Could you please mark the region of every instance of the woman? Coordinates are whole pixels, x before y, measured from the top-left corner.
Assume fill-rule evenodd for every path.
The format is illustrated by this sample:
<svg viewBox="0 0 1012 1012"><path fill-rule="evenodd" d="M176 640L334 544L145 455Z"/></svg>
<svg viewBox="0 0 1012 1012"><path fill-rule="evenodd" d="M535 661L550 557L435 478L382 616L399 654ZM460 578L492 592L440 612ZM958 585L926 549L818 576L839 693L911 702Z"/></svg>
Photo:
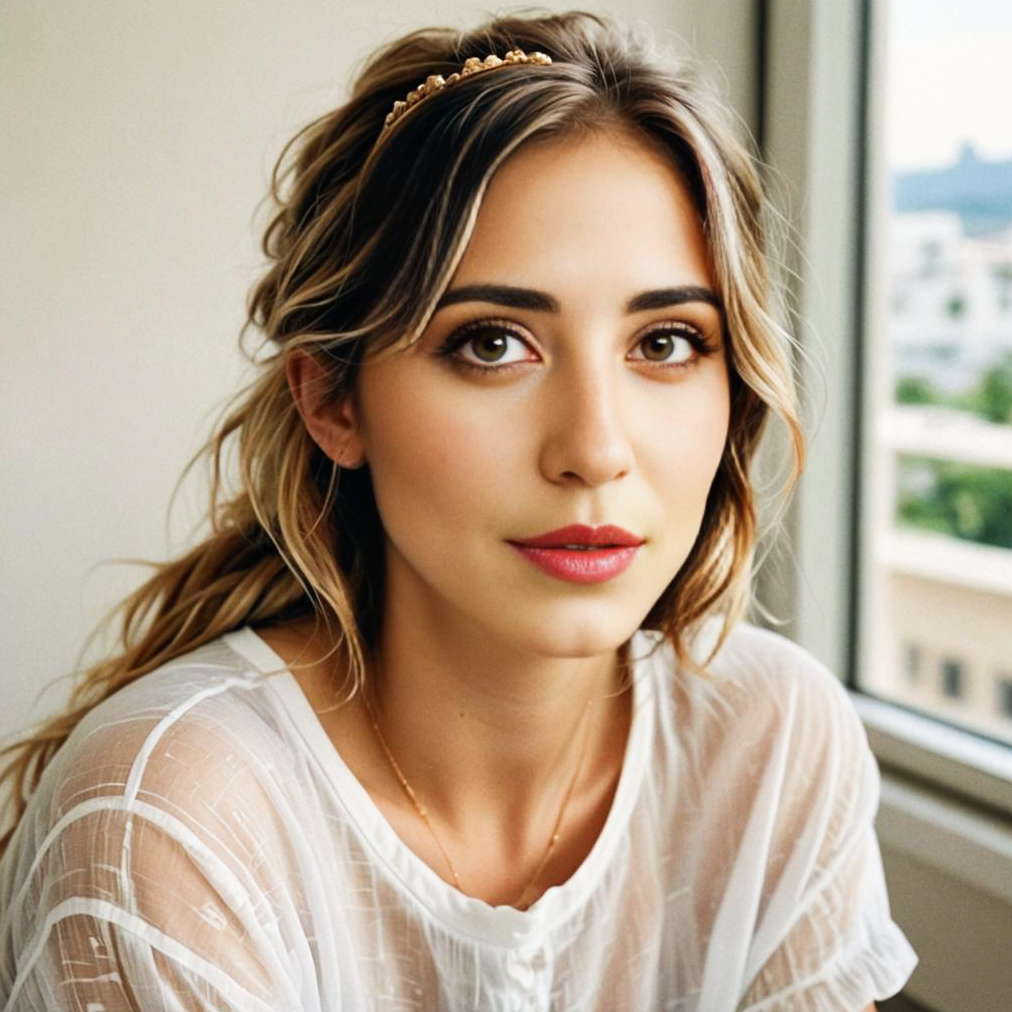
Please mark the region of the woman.
<svg viewBox="0 0 1012 1012"><path fill-rule="evenodd" d="M161 569L124 606L123 653L89 671L71 710L21 746L7 771L22 798L0 870L0 977L7 1009L639 1009L860 1011L901 988L917 958L890 916L873 826L879 777L860 722L838 681L795 645L743 622L757 524L748 467L770 414L786 423L801 463L787 336L774 320L758 175L721 113L686 73L655 60L647 43L590 14L497 20L470 34L420 30L379 51L357 79L349 102L305 129L279 162L265 248L272 265L251 296L250 319L276 348L207 449L215 465L211 538ZM239 437L242 487L232 500L219 499L220 459L229 436Z"/></svg>

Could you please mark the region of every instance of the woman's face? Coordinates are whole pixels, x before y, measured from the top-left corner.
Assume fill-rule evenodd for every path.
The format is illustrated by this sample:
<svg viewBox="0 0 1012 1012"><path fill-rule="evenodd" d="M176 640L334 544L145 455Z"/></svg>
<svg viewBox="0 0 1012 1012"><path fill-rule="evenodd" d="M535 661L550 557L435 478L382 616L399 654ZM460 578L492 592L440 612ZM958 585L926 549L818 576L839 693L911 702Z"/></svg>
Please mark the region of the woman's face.
<svg viewBox="0 0 1012 1012"><path fill-rule="evenodd" d="M686 559L701 524L707 494L722 454L729 425L729 389L719 310L700 221L670 162L630 134L614 132L532 143L510 158L493 178L479 212L474 233L440 308L417 345L392 357L368 360L359 373L349 451L365 454L386 536L387 619L418 621L449 634L499 638L534 654L562 657L590 656L614 649L632 634ZM643 543L621 553L522 553L513 543L570 525L617 525ZM585 559L594 579L582 583L564 574ZM550 573L534 559L555 559L563 571ZM628 566L605 579L614 560L631 557Z"/></svg>

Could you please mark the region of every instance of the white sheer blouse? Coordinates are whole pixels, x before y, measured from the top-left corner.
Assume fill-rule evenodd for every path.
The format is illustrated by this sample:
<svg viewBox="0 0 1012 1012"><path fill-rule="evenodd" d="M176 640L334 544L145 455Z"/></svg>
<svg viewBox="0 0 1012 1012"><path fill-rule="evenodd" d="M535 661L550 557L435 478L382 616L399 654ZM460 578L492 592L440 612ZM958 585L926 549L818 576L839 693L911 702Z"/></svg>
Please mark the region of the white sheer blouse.
<svg viewBox="0 0 1012 1012"><path fill-rule="evenodd" d="M603 831L577 873L525 911L490 905L455 892L403 844L334 748L293 676L266 643L246 627L138 679L89 712L48 768L0 868L0 1008L6 1010L293 1012L484 1011L855 1012L900 990L918 959L892 918L873 823L879 800L879 774L862 725L841 683L807 653L776 634L739 623L712 666L714 683L680 671L660 634L642 631L634 635L634 715L617 792Z"/></svg>

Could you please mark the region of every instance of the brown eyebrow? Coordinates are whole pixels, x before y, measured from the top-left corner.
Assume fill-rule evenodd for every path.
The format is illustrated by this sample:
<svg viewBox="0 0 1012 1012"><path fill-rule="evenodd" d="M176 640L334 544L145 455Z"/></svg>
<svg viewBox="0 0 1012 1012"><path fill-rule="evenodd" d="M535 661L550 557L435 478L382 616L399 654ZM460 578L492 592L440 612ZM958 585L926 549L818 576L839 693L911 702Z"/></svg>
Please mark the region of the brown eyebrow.
<svg viewBox="0 0 1012 1012"><path fill-rule="evenodd" d="M436 311L453 304L476 301L493 303L513 308L556 313L562 311L559 302L551 295L535 290L505 285L487 284L470 284L444 293L436 305ZM627 313L660 309L692 302L704 302L723 312L721 300L710 289L698 286L678 286L642 292L630 299L625 308Z"/></svg>

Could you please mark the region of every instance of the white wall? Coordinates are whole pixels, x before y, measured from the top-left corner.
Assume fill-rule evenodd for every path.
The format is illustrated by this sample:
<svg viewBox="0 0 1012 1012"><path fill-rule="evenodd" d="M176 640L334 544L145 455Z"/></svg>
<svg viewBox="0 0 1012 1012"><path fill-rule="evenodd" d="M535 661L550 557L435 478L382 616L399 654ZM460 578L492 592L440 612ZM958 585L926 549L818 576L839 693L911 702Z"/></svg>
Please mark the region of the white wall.
<svg viewBox="0 0 1012 1012"><path fill-rule="evenodd" d="M103 0L50 0L45 4L0 0L0 116L5 140L0 153L0 338L2 349L0 586L0 738L63 705L66 681L35 701L43 687L74 666L87 634L105 611L141 580L141 569L99 564L118 557L162 558L183 546L205 503L201 481L187 483L168 527L165 509L183 465L209 432L214 414L246 373L236 345L246 294L260 263L253 214L282 143L306 120L341 101L352 66L376 44L424 23L475 24L484 10L469 3L294 0L273 4L234 0ZM749 0L625 1L619 4L584 3L586 8L644 20L693 48L746 120L753 120L755 27Z"/></svg>

